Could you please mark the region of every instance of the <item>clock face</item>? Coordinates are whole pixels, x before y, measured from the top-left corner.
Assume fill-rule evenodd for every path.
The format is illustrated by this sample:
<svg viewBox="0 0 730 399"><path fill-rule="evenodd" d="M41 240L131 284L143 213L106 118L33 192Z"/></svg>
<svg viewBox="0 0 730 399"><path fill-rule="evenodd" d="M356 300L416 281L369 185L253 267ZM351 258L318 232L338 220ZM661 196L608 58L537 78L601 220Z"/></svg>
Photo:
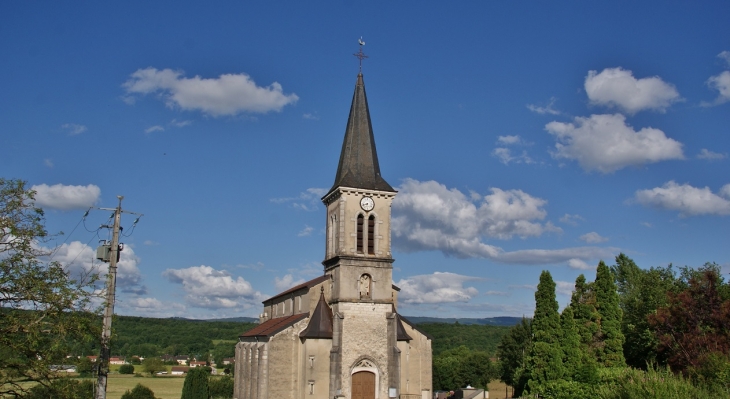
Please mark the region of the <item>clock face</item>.
<svg viewBox="0 0 730 399"><path fill-rule="evenodd" d="M361 208L366 211L371 211L374 207L374 200L370 197L363 197L360 202Z"/></svg>

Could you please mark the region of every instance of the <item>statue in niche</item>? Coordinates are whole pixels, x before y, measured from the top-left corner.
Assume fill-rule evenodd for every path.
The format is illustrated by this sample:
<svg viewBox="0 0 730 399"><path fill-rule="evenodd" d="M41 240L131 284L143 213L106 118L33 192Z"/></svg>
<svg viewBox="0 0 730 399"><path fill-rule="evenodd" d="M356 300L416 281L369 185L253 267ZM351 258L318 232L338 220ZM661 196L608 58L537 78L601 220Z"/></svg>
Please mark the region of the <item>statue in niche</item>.
<svg viewBox="0 0 730 399"><path fill-rule="evenodd" d="M359 288L360 298L370 298L371 292L371 278L368 274L364 274L360 277L359 282Z"/></svg>

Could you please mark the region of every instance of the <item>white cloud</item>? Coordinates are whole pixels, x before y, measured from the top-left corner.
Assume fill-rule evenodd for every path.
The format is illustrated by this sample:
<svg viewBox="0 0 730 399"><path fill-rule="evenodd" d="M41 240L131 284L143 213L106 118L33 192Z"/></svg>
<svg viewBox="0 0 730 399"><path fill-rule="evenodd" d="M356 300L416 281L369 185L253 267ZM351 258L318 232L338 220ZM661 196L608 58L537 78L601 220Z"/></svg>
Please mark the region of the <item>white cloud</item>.
<svg viewBox="0 0 730 399"><path fill-rule="evenodd" d="M651 223L647 222L641 222L640 224L645 227L650 228L654 227L653 226Z"/></svg>
<svg viewBox="0 0 730 399"><path fill-rule="evenodd" d="M651 206L664 209L679 211L681 216L709 215L730 215L730 183L724 186L719 190L719 195L712 193L708 187L701 188L697 188L687 184L680 185L673 181L669 181L661 187L656 187L652 189L640 190L636 191L635 196L635 200L645 206Z"/></svg>
<svg viewBox="0 0 730 399"><path fill-rule="evenodd" d="M448 272L436 272L430 275L422 275L412 276L401 280L395 284L401 289L399 296L400 301L411 304L432 303L467 302L478 293L477 289L470 287L464 287L464 283L484 280L481 278L461 275Z"/></svg>
<svg viewBox="0 0 730 399"><path fill-rule="evenodd" d="M510 163L519 163L532 164L536 162L527 155L527 152L523 150L521 155L513 155L510 149L502 147L498 147L493 150L492 153L493 156L499 159L500 162L506 165Z"/></svg>
<svg viewBox="0 0 730 399"><path fill-rule="evenodd" d="M188 126L192 124L192 121L188 120L178 121L177 119L173 119L170 123L172 126L179 127L183 127Z"/></svg>
<svg viewBox="0 0 730 399"><path fill-rule="evenodd" d="M700 153L697 156L697 158L702 159L709 160L711 161L724 159L728 157L728 155L727 154L717 153L706 149L702 149Z"/></svg>
<svg viewBox="0 0 730 399"><path fill-rule="evenodd" d="M181 284L186 294L185 299L190 306L210 309L239 307L243 309L247 309L257 304L263 297L259 292L254 290L249 282L240 277L233 278L230 273L224 270L219 271L209 266L202 265L179 269L167 269L161 274L172 283Z"/></svg>
<svg viewBox="0 0 730 399"><path fill-rule="evenodd" d="M69 136L72 136L80 134L88 130L86 126L72 123L67 123L60 126L67 131Z"/></svg>
<svg viewBox="0 0 730 399"><path fill-rule="evenodd" d="M573 291L576 285L572 282L560 281L555 281L556 287L556 294L560 294L564 295L571 296Z"/></svg>
<svg viewBox="0 0 730 399"><path fill-rule="evenodd" d="M581 216L577 214L572 215L568 214L566 214L558 220L560 221L560 222L574 226L577 226L579 220L580 221L585 221L585 219Z"/></svg>
<svg viewBox="0 0 730 399"><path fill-rule="evenodd" d="M145 132L145 133L149 134L158 131L163 131L165 130L164 127L157 125L153 126L152 126L144 130Z"/></svg>
<svg viewBox="0 0 730 399"><path fill-rule="evenodd" d="M167 301L161 301L156 298L148 297L135 297L131 298L117 299L117 307L138 315L143 315L147 317L153 317L164 318L176 316L183 317L190 317L185 305L177 302Z"/></svg>
<svg viewBox="0 0 730 399"><path fill-rule="evenodd" d="M308 113L304 113L303 116L304 119L315 120L319 120L319 118L316 114Z"/></svg>
<svg viewBox="0 0 730 399"><path fill-rule="evenodd" d="M610 173L631 165L637 165L675 159L684 159L681 143L666 136L660 129L646 128L636 131L630 126L626 124L625 117L619 114L592 115L588 118L576 117L574 123L550 122L545 127L548 132L556 137L556 150L552 153L553 157L577 160L585 171L597 170L603 173Z"/></svg>
<svg viewBox="0 0 730 399"><path fill-rule="evenodd" d="M274 284L276 289L281 292L300 284L304 283L306 280L299 278L301 279L294 280L293 274L287 274L280 279L276 276L274 280Z"/></svg>
<svg viewBox="0 0 730 399"><path fill-rule="evenodd" d="M542 115L547 114L553 115L557 115L561 114L561 112L553 108L556 98L552 97L548 105L544 107L542 107L530 104L527 105L527 108L531 111Z"/></svg>
<svg viewBox="0 0 730 399"><path fill-rule="evenodd" d="M673 103L681 100L679 94L674 86L663 81L658 76L639 79L634 78L631 71L619 68L606 68L602 72L590 71L585 80L585 88L591 103L611 107L618 107L631 114L647 109L651 109L663 112Z"/></svg>
<svg viewBox="0 0 730 399"><path fill-rule="evenodd" d="M592 266L591 266L584 261L580 259L571 259L567 262L569 267L573 269L584 270L595 270L596 267Z"/></svg>
<svg viewBox="0 0 730 399"><path fill-rule="evenodd" d="M547 214L544 207L548 201L528 195L520 190L503 190L492 187L491 194L483 196L481 200L475 200L473 195L468 197L457 189L448 189L443 185L434 181L421 182L407 178L399 188L399 193L393 203L392 233L394 246L405 252L437 250L447 255L462 258L486 258L505 263L540 264L564 262L571 258L588 259L605 256L607 249L586 247L546 250L535 249L507 252L498 247L482 242L486 238L509 239L514 236L525 237L539 236L547 232L563 231L549 222L541 223Z"/></svg>
<svg viewBox="0 0 730 399"><path fill-rule="evenodd" d="M142 243L145 245L150 246L156 246L160 245L160 243L155 241L150 240L146 240Z"/></svg>
<svg viewBox="0 0 730 399"><path fill-rule="evenodd" d="M310 236L311 236L312 233L314 229L313 227L306 225L304 226L306 227L297 234L299 237Z"/></svg>
<svg viewBox="0 0 730 399"><path fill-rule="evenodd" d="M519 135L508 135L506 136L498 136L498 138L497 142L500 144L507 145L511 145L518 144L522 143L522 140Z"/></svg>
<svg viewBox="0 0 730 399"><path fill-rule="evenodd" d="M97 185L90 184L86 186L78 186L58 184L50 186L44 184L31 186L30 188L36 192L35 199L38 206L63 210L79 209L91 207L98 201L100 194L100 189Z"/></svg>
<svg viewBox="0 0 730 399"><path fill-rule="evenodd" d="M723 72L715 76L710 77L707 82L707 84L710 88L719 92L718 97L711 103L702 103L703 106L709 106L722 104L730 100L730 71L723 71Z"/></svg>
<svg viewBox="0 0 730 399"><path fill-rule="evenodd" d="M321 197L325 195L329 190L322 188L308 188L305 192L301 192L297 197L292 197L274 198L270 199L271 202L280 204L287 203L293 208L311 212L318 210L318 204L321 203Z"/></svg>
<svg viewBox="0 0 730 399"><path fill-rule="evenodd" d="M584 241L588 243L598 243L608 241L608 238L600 236L598 233L594 232L590 232L578 237L583 241Z"/></svg>
<svg viewBox="0 0 730 399"><path fill-rule="evenodd" d="M485 296L510 296L510 293L502 291L495 291L491 290L484 293Z"/></svg>
<svg viewBox="0 0 730 399"><path fill-rule="evenodd" d="M48 158L47 158L45 159L44 160L44 165L50 168L53 168L54 166L54 164L52 160Z"/></svg>
<svg viewBox="0 0 730 399"><path fill-rule="evenodd" d="M725 50L718 54L717 57L722 59L726 61L728 67L730 67L730 51Z"/></svg>
<svg viewBox="0 0 730 399"><path fill-rule="evenodd" d="M52 250L51 260L57 261L66 267L74 276L83 274L94 273L99 273L101 278L99 283L104 284L109 264L96 260L96 250L89 246L78 241L73 241L61 245ZM142 277L138 265L140 261L131 246L125 246L120 254L120 259L117 263L117 287L123 292L138 294L145 294L148 290L142 283Z"/></svg>
<svg viewBox="0 0 730 399"><path fill-rule="evenodd" d="M183 72L166 69L161 70L150 68L136 70L123 85L128 94L145 94L159 93L169 107L179 107L184 110L197 110L213 116L235 115L244 112L257 113L278 112L286 105L295 103L299 98L296 94L284 94L281 86L277 81L266 87L259 87L246 73L236 74L224 74L216 78L202 78L198 76L191 78L182 77Z"/></svg>

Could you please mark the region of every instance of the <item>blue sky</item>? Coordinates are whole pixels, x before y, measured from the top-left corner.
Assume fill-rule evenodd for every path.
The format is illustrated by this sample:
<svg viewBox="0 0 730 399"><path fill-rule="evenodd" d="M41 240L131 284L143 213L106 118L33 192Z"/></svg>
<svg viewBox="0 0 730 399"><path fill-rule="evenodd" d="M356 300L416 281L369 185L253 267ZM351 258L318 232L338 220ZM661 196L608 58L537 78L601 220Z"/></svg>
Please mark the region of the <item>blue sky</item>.
<svg viewBox="0 0 730 399"><path fill-rule="evenodd" d="M714 260L730 273L730 31L728 2L709 2L385 2L362 4L342 2L195 2L53 3L4 2L0 7L0 168L3 177L24 179L38 191L37 203L46 209L48 231L67 233L44 245L57 248L54 258L77 270L102 267L92 259L98 240L108 238L107 230L95 231L110 216L108 211L94 211L79 225L88 206L115 207L117 195L124 195L123 209L145 214L132 232L133 215L123 215L125 249L120 266L117 314L198 318L258 316L262 299L322 273L325 213L319 198L333 182L358 68L358 37L366 41L363 70L382 174L399 192L394 203L394 282L401 286L400 312L406 315L479 317L532 315L540 270L549 269L558 283L558 301L564 306L575 278L584 272L591 281L600 258L610 264L621 250L643 267L674 265L698 266Z"/></svg>

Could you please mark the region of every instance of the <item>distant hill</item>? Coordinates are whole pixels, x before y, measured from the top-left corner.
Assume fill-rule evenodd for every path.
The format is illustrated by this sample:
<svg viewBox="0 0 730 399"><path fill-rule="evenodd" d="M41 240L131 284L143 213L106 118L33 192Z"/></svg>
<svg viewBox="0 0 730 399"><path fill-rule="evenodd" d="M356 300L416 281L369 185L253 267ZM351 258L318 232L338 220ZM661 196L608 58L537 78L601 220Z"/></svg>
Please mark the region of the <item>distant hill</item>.
<svg viewBox="0 0 730 399"><path fill-rule="evenodd" d="M523 319L520 317L507 317L509 316L486 318L448 318L426 317L405 316L407 319L416 324L427 323L441 323L454 324L457 322L464 325L481 325L504 326L510 327L519 323Z"/></svg>

